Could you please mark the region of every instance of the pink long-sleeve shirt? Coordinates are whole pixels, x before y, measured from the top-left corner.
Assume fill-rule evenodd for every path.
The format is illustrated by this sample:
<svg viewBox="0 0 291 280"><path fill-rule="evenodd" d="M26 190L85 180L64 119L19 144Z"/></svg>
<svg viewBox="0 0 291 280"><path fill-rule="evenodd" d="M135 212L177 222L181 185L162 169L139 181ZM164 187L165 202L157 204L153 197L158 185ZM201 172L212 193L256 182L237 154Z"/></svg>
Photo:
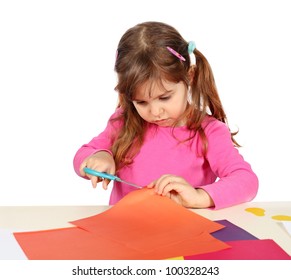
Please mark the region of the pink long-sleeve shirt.
<svg viewBox="0 0 291 280"><path fill-rule="evenodd" d="M194 187L198 187L203 189L210 195L214 202L216 209L224 208L251 200L255 197L258 189L258 180L249 163L246 162L233 145L228 127L223 123L211 117L207 117L203 124L204 129L208 142L208 148L206 156L202 156L202 141L197 133L190 141L182 141L189 137L190 131L184 126L172 128L170 127L161 127L150 123L146 132L144 142L139 152L134 158L132 164L119 170L118 176L126 181L132 182L138 185L145 186L165 174L170 174L183 177L189 183ZM76 173L80 176L80 166L85 158L99 151L104 150L110 152L113 137L112 136L122 126L121 122L109 120L104 131L92 139L89 143L82 146L77 152L74 158L74 166ZM115 181L110 198L110 204L114 204L135 188L125 184ZM116 117L121 111L119 108L110 119Z"/></svg>

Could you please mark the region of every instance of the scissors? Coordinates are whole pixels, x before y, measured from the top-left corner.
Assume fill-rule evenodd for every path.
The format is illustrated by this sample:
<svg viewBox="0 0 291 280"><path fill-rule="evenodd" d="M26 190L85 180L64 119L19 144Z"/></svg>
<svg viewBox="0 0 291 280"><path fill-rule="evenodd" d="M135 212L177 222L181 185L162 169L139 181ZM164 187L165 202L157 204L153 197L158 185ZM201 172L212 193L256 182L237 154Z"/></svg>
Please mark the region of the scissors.
<svg viewBox="0 0 291 280"><path fill-rule="evenodd" d="M137 188L142 188L142 187L137 185L123 180L118 177L117 176L102 172L99 172L95 170L86 167L82 170L86 173L95 176L107 179L116 181L121 182L134 187Z"/></svg>

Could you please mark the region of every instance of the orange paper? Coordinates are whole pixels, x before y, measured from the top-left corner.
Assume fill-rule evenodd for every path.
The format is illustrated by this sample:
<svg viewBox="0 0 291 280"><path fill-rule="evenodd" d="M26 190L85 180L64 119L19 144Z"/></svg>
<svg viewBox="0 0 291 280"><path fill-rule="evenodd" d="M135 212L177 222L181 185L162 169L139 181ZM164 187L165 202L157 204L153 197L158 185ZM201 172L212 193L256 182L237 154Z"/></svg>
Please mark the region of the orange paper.
<svg viewBox="0 0 291 280"><path fill-rule="evenodd" d="M220 224L213 222L186 209L167 198L155 194L153 189L144 189L133 191L108 210L100 214L72 222L77 227L34 232L14 233L16 238L29 259L165 259L180 256L199 254L221 250L230 246L212 237L209 233L224 227Z"/></svg>
<svg viewBox="0 0 291 280"><path fill-rule="evenodd" d="M143 189L134 191L130 193L109 210L97 215L87 218L72 222L72 224L96 234L125 244L129 247L133 248L142 252L153 250L155 248L177 242L177 240L183 240L197 236L205 232L211 233L224 227L220 224L211 221L190 211L174 202L168 198L157 195L153 189L147 189Z"/></svg>
<svg viewBox="0 0 291 280"><path fill-rule="evenodd" d="M149 252L141 252L129 247L124 244L100 237L78 228L66 228L46 231L13 233L28 258L34 260L133 260L166 259L182 255L192 255L224 249L229 247L222 242L205 233L197 237L192 237L191 239L178 241L174 244L165 245L164 247L156 248Z"/></svg>

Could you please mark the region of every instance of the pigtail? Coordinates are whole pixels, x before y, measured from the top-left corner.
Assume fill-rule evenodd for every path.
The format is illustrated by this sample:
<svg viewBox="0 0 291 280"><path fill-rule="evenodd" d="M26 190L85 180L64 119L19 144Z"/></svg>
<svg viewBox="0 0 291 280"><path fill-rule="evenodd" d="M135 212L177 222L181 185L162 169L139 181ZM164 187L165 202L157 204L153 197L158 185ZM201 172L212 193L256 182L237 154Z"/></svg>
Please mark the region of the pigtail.
<svg viewBox="0 0 291 280"><path fill-rule="evenodd" d="M203 154L205 155L207 151L207 140L204 132L202 127L202 123L205 118L208 114L220 121L228 125L227 118L220 99L216 86L212 70L207 60L201 52L196 49L195 48L194 52L196 60L196 64L190 71L192 74L192 83L191 85L194 110L192 110L192 124L189 124L189 128L194 130L199 133L202 140L203 146ZM239 147L240 146L233 137L239 132L231 132L231 137L233 142L235 146Z"/></svg>
<svg viewBox="0 0 291 280"><path fill-rule="evenodd" d="M203 54L196 49L195 52L196 62L196 66L194 69L194 75L192 83L193 94L196 98L199 98L200 110L201 108L204 116L208 108L211 115L222 122L226 122L226 115L223 108L216 86L212 70L207 60L203 55Z"/></svg>

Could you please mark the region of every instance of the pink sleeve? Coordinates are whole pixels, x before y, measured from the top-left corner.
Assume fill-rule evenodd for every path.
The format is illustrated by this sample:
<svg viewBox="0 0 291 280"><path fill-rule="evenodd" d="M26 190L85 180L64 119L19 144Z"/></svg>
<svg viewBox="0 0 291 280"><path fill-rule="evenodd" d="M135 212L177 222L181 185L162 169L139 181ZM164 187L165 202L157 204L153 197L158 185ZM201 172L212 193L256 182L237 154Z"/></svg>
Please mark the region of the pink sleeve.
<svg viewBox="0 0 291 280"><path fill-rule="evenodd" d="M95 137L87 144L82 145L76 153L73 161L73 165L76 173L80 176L80 172L79 170L81 165L86 158L91 155L99 151L106 151L112 154L111 149L112 144L113 142L113 138L117 131L120 129L121 125L121 121L112 121L112 119L116 117L121 114L121 113L120 109L117 109L115 113L111 116L104 131L99 134L99 135Z"/></svg>
<svg viewBox="0 0 291 280"><path fill-rule="evenodd" d="M215 209L220 209L252 200L256 196L258 189L258 178L252 170L250 165L243 158L233 144L231 140L231 136L228 128L224 123L217 121L212 121L205 127L205 131L208 141L208 146L207 159L212 170L219 179L219 180L214 183L200 187L209 193L208 194L212 197L215 205Z"/></svg>

